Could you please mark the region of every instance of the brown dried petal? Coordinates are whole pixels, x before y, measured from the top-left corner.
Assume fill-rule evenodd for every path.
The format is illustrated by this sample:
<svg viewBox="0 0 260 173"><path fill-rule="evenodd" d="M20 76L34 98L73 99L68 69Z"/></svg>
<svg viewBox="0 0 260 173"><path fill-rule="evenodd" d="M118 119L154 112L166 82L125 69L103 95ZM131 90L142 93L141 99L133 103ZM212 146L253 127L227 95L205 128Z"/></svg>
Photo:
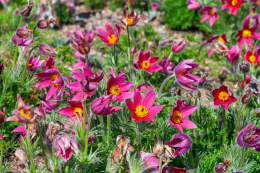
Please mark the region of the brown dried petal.
<svg viewBox="0 0 260 173"><path fill-rule="evenodd" d="M45 129L47 129L46 132L44 140L45 145L49 145L51 142L52 144L52 142L55 137L59 132L62 128L59 124L55 124L52 122L49 124L45 125Z"/></svg>
<svg viewBox="0 0 260 173"><path fill-rule="evenodd" d="M229 49L225 44L218 40L213 40L210 44L210 49L214 51L215 52L219 53L220 54L224 57L227 57L228 56L228 52L230 51Z"/></svg>
<svg viewBox="0 0 260 173"><path fill-rule="evenodd" d="M21 149L20 148L15 151L15 156L18 157L19 160L23 163L27 161L28 159L25 153L22 149Z"/></svg>
<svg viewBox="0 0 260 173"><path fill-rule="evenodd" d="M252 90L250 89L252 88L248 88L242 92L241 95L241 102L244 104L246 104L250 102L252 98L253 94Z"/></svg>
<svg viewBox="0 0 260 173"><path fill-rule="evenodd" d="M221 163L217 164L214 168L214 172L217 173L228 173L229 171L230 166L229 163L229 159L227 160L223 163Z"/></svg>
<svg viewBox="0 0 260 173"><path fill-rule="evenodd" d="M121 157L122 149L118 147L116 147L113 152L112 155L112 163L113 165L113 161L118 162L120 162Z"/></svg>

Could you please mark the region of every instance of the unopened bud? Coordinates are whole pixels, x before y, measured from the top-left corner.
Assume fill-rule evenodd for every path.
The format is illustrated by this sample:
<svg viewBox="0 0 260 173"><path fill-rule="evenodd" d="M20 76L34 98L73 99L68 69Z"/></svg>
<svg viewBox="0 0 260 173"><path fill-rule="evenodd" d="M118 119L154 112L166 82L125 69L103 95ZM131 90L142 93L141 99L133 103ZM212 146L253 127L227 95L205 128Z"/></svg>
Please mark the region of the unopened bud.
<svg viewBox="0 0 260 173"><path fill-rule="evenodd" d="M228 56L229 49L225 44L218 40L213 40L210 44L210 49L215 52L222 55L224 57L228 57Z"/></svg>
<svg viewBox="0 0 260 173"><path fill-rule="evenodd" d="M26 39L30 37L32 33L32 30L30 30L23 28L19 28L16 32L16 36L20 37L18 38Z"/></svg>
<svg viewBox="0 0 260 173"><path fill-rule="evenodd" d="M47 19L40 20L37 24L37 27L40 29L45 29L51 25L51 24L54 25L55 25L56 21L56 20L57 19L53 18L49 20Z"/></svg>
<svg viewBox="0 0 260 173"><path fill-rule="evenodd" d="M25 7L22 8L20 14L25 17L29 17L31 13L32 9L34 5L34 3L32 2L28 2Z"/></svg>
<svg viewBox="0 0 260 173"><path fill-rule="evenodd" d="M250 63L246 61L243 61L238 64L239 70L243 73L248 73L250 71L250 67L251 67Z"/></svg>
<svg viewBox="0 0 260 173"><path fill-rule="evenodd" d="M58 48L52 48L50 45L46 44L42 44L39 46L39 50L40 54L48 57L56 57L57 55L57 51L56 53L57 49Z"/></svg>
<svg viewBox="0 0 260 173"><path fill-rule="evenodd" d="M174 41L174 38L172 37L168 37L170 38L165 38L159 41L159 46L164 48L165 47L169 46L170 44L171 46Z"/></svg>
<svg viewBox="0 0 260 173"><path fill-rule="evenodd" d="M221 163L217 164L214 168L214 172L217 173L228 173L229 171L230 166L229 163L229 159L227 160L223 163Z"/></svg>
<svg viewBox="0 0 260 173"><path fill-rule="evenodd" d="M251 89L252 88L248 88L242 92L241 95L241 100L242 104L246 104L250 102L253 95L253 93Z"/></svg>
<svg viewBox="0 0 260 173"><path fill-rule="evenodd" d="M177 39L173 44L171 49L173 53L178 53L185 49L187 45L187 39L186 38L184 39Z"/></svg>

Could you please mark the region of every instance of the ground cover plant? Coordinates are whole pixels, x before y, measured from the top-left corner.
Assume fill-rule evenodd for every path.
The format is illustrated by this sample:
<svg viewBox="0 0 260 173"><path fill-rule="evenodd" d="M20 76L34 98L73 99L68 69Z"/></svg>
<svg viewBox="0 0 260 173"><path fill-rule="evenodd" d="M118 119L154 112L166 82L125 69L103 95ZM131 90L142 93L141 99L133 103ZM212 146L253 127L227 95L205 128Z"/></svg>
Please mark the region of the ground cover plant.
<svg viewBox="0 0 260 173"><path fill-rule="evenodd" d="M178 2L169 0L162 1L114 0L109 3L102 0L93 2L88 0L79 2L71 0L63 1L47 1L43 6L41 1L0 0L2 9L1 13L0 52L0 122L1 138L0 172L65 172L86 173L97 172L164 173L168 172L181 173L255 173L260 172L260 129L259 124L260 110L259 105L260 83L259 74L260 50L259 35L260 16L257 12L260 3L253 0L224 0L208 1L191 0ZM103 25L94 24L93 29L82 28L75 24L73 31L67 30L61 34L57 31L61 25L81 21L72 17L80 3L97 8L108 6L121 12L120 20L113 24L108 20L101 18ZM166 17L161 21L167 23L170 28L197 30L204 36L184 33L180 39L169 35L161 35L152 26L153 14ZM47 14L49 8L55 9L56 13ZM44 13L46 17L39 19L36 14ZM100 52L91 55L97 48Z"/></svg>

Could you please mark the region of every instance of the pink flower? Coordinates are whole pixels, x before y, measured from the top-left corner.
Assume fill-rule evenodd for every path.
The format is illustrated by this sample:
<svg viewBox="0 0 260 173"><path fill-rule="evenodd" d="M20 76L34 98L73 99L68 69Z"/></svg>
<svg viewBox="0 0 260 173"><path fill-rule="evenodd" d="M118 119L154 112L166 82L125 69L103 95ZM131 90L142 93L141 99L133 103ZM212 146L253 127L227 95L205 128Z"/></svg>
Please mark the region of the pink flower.
<svg viewBox="0 0 260 173"><path fill-rule="evenodd" d="M246 2L247 1L241 0L227 0L227 3L222 6L221 10L226 10L224 9L230 8L229 10L229 14L231 14L231 13L235 16L237 12L238 9L240 9L242 4Z"/></svg>
<svg viewBox="0 0 260 173"><path fill-rule="evenodd" d="M237 143L239 146L247 148L258 147L260 146L260 128L256 128L258 127L253 124L255 123L253 123L247 126L243 129L240 132L237 137Z"/></svg>
<svg viewBox="0 0 260 173"><path fill-rule="evenodd" d="M95 26L97 32L99 32L99 34L97 34L97 36L101 41L105 42L108 47L110 47L117 43L119 40L120 31L120 27L118 25L114 25L116 26L116 33L115 33L113 28L110 23L107 22L107 20L105 20L106 32L105 30L101 28L96 26L96 28Z"/></svg>
<svg viewBox="0 0 260 173"><path fill-rule="evenodd" d="M84 116L83 106L81 102L78 103L74 101L68 101L68 103L70 106L71 107L66 107L59 110L58 113L68 117L72 117L72 118L76 116L82 118L80 117ZM87 112L86 113L87 115Z"/></svg>
<svg viewBox="0 0 260 173"><path fill-rule="evenodd" d="M170 170L174 173L189 173L189 171L183 168L178 168L170 166L169 167L165 167L163 171L165 171L162 173L166 173Z"/></svg>
<svg viewBox="0 0 260 173"><path fill-rule="evenodd" d="M13 130L12 132L18 133L22 133L23 137L25 137L27 132L26 125L22 125L20 126L19 126L14 129ZM28 125L29 129L29 135L33 135L31 134L36 133L37 128L37 124L36 123L32 123Z"/></svg>
<svg viewBox="0 0 260 173"><path fill-rule="evenodd" d="M209 6L206 6L198 11L201 13L204 13L200 21L201 22L202 22L208 19L209 17L209 23L211 27L212 27L215 22L215 20L219 20L217 12L217 8Z"/></svg>
<svg viewBox="0 0 260 173"><path fill-rule="evenodd" d="M145 151L140 151L141 157L141 158L145 163L145 165L146 167L151 166L146 170L150 173L158 173L159 171L159 160L154 156L152 155L154 154L148 153L143 152Z"/></svg>
<svg viewBox="0 0 260 173"><path fill-rule="evenodd" d="M134 94L132 91L129 91L130 88L135 86L133 82L129 82L125 81L125 77L126 77L125 73L122 72L121 71L117 77L114 70L111 66L110 68L112 75L112 76L109 80L107 84L107 90L106 88L107 95L108 95L112 94L113 96L112 101L116 100L119 101L123 102L125 98L132 98Z"/></svg>
<svg viewBox="0 0 260 173"><path fill-rule="evenodd" d="M244 56L244 60L245 60L251 64L255 64L253 65L257 66L259 61L260 61L260 56L257 56L257 51L254 52L254 56L252 50L248 49L246 52L246 54Z"/></svg>
<svg viewBox="0 0 260 173"><path fill-rule="evenodd" d="M53 69L49 69L45 71L42 73L38 73L34 75L38 78L42 78L43 80L39 82L34 86L38 88L43 88L51 86L46 96L46 100L48 100L58 92L59 93L55 96L59 97L63 95L64 90L65 86L64 83L63 78L60 74L59 71Z"/></svg>
<svg viewBox="0 0 260 173"><path fill-rule="evenodd" d="M123 10L124 16L121 20L121 22L125 27L128 26L132 26L136 25L139 21L140 19L144 20L147 19L146 16L139 14L141 15L137 15L137 12L134 10L132 10L130 14L127 14L128 6L125 6Z"/></svg>
<svg viewBox="0 0 260 173"><path fill-rule="evenodd" d="M39 47L39 53L44 56L49 57L56 57L57 55L57 51L56 53L57 49L58 48L54 48L47 44L40 44Z"/></svg>
<svg viewBox="0 0 260 173"><path fill-rule="evenodd" d="M249 14L245 19L244 21L243 28L243 29L238 32L235 36L235 37L239 37L238 44L238 45L240 49L243 45L245 41L252 49L253 47L252 38L259 39L260 39L260 34L258 33L257 32L259 25L255 26L256 27L249 28L249 24L250 16Z"/></svg>
<svg viewBox="0 0 260 173"><path fill-rule="evenodd" d="M155 12L156 11L160 8L160 4L158 3L152 3L152 8Z"/></svg>
<svg viewBox="0 0 260 173"><path fill-rule="evenodd" d="M250 83L251 79L247 74L246 77L246 85ZM244 82L243 80L240 84L243 89L244 87Z"/></svg>
<svg viewBox="0 0 260 173"><path fill-rule="evenodd" d="M0 2L3 4L6 2L4 1L9 2L9 0L0 0Z"/></svg>
<svg viewBox="0 0 260 173"><path fill-rule="evenodd" d="M178 133L172 136L170 141L168 142L166 142L166 144L172 147L178 147L178 148L174 153L172 157L173 158L174 158L185 153L190 149L192 145L192 141L190 137L187 135L182 133Z"/></svg>
<svg viewBox="0 0 260 173"><path fill-rule="evenodd" d="M218 40L222 42L224 44L229 43L229 42L226 37L226 34L222 34L224 35L215 35L211 36L211 37L208 41L207 39L207 43L212 43L213 41L214 40ZM215 52L213 50L209 49L208 52L208 57L209 57Z"/></svg>
<svg viewBox="0 0 260 173"><path fill-rule="evenodd" d="M228 52L228 56L229 55L227 59L231 62L234 63L232 62L237 62L239 58L241 52L241 48L240 50L237 50L237 47L233 45L232 47L231 45L230 52Z"/></svg>
<svg viewBox="0 0 260 173"><path fill-rule="evenodd" d="M139 91L137 90L135 90L134 95L133 102L129 99L125 101L126 104L131 113L132 113L131 118L137 122L139 123L143 120L144 121L154 121L155 119L154 115L158 114L161 110L163 107L163 105L161 105L153 106L155 99L155 92L153 91L151 91L142 98L142 97Z"/></svg>
<svg viewBox="0 0 260 173"><path fill-rule="evenodd" d="M78 146L75 141L71 139L68 136L64 135L63 135L59 137L55 140L54 144L55 146L55 151L57 152L56 155L57 157L62 156L66 163L71 157L72 155L72 148L77 155L79 153L79 149Z"/></svg>
<svg viewBox="0 0 260 173"><path fill-rule="evenodd" d="M27 66L27 70L30 71L36 71L41 65L44 61L45 60L38 61L40 60L40 56L36 57L38 58L33 59L33 54L31 54L31 58L30 56Z"/></svg>
<svg viewBox="0 0 260 173"><path fill-rule="evenodd" d="M43 109L46 111L51 112L57 108L57 107L61 104L52 100L54 99L51 98L46 101L41 101L43 100L40 101L42 105L43 107L44 105Z"/></svg>
<svg viewBox="0 0 260 173"><path fill-rule="evenodd" d="M190 129L197 128L197 126L191 121L185 118L186 117L190 116L192 113L196 111L197 107L198 106L183 106L181 99L178 99L177 101L177 105L173 108L170 114L169 120L168 120L170 124L172 127L176 127L182 134L183 132L182 126Z"/></svg>
<svg viewBox="0 0 260 173"><path fill-rule="evenodd" d="M86 59L81 57L80 53L78 51L74 54L76 54L76 57L82 62L77 63L73 65L73 68L77 68L82 69L86 64Z"/></svg>
<svg viewBox="0 0 260 173"><path fill-rule="evenodd" d="M167 54L163 53L164 55L160 62L159 61L159 66L163 67L162 68L162 69L158 71L161 73L172 73L174 72L170 70L176 66L172 64L170 64L171 60L171 58L165 59L166 55Z"/></svg>
<svg viewBox="0 0 260 173"><path fill-rule="evenodd" d="M158 57L150 57L151 51L150 49L145 52L147 53L145 53L141 51L140 50L139 56L135 63L135 66L138 66L139 69L143 69L148 73L152 75L152 71L158 71L162 69L163 68L158 65L156 65L157 61L158 61Z"/></svg>
<svg viewBox="0 0 260 173"><path fill-rule="evenodd" d="M58 70L58 68L54 66L54 58L50 57L48 57L48 58L45 62L42 68L43 70L52 69Z"/></svg>
<svg viewBox="0 0 260 173"><path fill-rule="evenodd" d="M70 0L67 1L67 6L69 10L71 10L75 9L75 6L74 1Z"/></svg>
<svg viewBox="0 0 260 173"><path fill-rule="evenodd" d="M172 52L176 54L177 53L179 53L185 49L187 45L187 39L186 38L184 39L178 39L173 42L171 50L172 50Z"/></svg>
<svg viewBox="0 0 260 173"><path fill-rule="evenodd" d="M187 8L190 10L195 10L199 8L200 8L201 5L198 0L187 0L186 4L187 3L188 4Z"/></svg>
<svg viewBox="0 0 260 173"><path fill-rule="evenodd" d="M13 13L13 15L18 15L19 13L19 8L16 8Z"/></svg>
<svg viewBox="0 0 260 173"><path fill-rule="evenodd" d="M5 136L4 135L2 136L0 133L0 139L1 141L2 137L4 138Z"/></svg>
<svg viewBox="0 0 260 173"><path fill-rule="evenodd" d="M145 83L140 84L139 87L138 85L136 89L141 93L142 97L142 98L149 92L154 90L152 86L146 86Z"/></svg>
<svg viewBox="0 0 260 173"><path fill-rule="evenodd" d="M5 121L6 111L6 107L5 107L2 109L3 111L0 110L0 125L2 125Z"/></svg>
<svg viewBox="0 0 260 173"><path fill-rule="evenodd" d="M189 73L188 72L193 69L199 65L199 63L191 63L196 59L187 59L189 60L185 60L179 63L174 70L175 76L176 79L179 85L188 90L196 91L196 89L192 88L190 85L198 83L203 81L200 78Z"/></svg>
<svg viewBox="0 0 260 173"><path fill-rule="evenodd" d="M27 40L23 38L19 38L18 46L22 46L26 47L27 46L32 46L29 44L33 43L33 40ZM13 43L16 45L18 40L18 36L14 35L13 39ZM28 24L26 24L26 25L22 27L22 28L26 29L28 26Z"/></svg>

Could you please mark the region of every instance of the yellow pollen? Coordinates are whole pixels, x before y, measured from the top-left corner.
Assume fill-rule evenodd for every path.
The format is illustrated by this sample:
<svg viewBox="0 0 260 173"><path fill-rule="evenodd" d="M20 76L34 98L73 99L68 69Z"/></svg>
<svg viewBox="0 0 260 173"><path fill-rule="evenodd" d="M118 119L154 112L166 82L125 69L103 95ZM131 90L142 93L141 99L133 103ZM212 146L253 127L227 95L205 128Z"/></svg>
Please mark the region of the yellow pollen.
<svg viewBox="0 0 260 173"><path fill-rule="evenodd" d="M33 65L34 64L29 64L29 68L31 68Z"/></svg>
<svg viewBox="0 0 260 173"><path fill-rule="evenodd" d="M242 37L247 38L251 37L251 33L253 33L249 30L243 30L242 33Z"/></svg>
<svg viewBox="0 0 260 173"><path fill-rule="evenodd" d="M55 86L60 86L62 84L56 83L50 83Z"/></svg>
<svg viewBox="0 0 260 173"><path fill-rule="evenodd" d="M110 88L109 92L112 93L112 94L117 96L120 95L121 91L119 86L117 85L112 85Z"/></svg>
<svg viewBox="0 0 260 173"><path fill-rule="evenodd" d="M182 75L180 76L186 77L186 73L185 75L186 70L185 70L181 72L176 75Z"/></svg>
<svg viewBox="0 0 260 173"><path fill-rule="evenodd" d="M170 119L171 119L171 121L175 124L177 124L181 122L182 118L182 114L178 111L174 111Z"/></svg>
<svg viewBox="0 0 260 173"><path fill-rule="evenodd" d="M29 130L32 130L33 126L33 124L29 124Z"/></svg>
<svg viewBox="0 0 260 173"><path fill-rule="evenodd" d="M83 110L81 108L77 107L74 109L74 114L75 114L79 117L81 117L83 113Z"/></svg>
<svg viewBox="0 0 260 173"><path fill-rule="evenodd" d="M238 4L238 0L232 0L231 3L232 6L236 6Z"/></svg>
<svg viewBox="0 0 260 173"><path fill-rule="evenodd" d="M30 119L30 110L28 109L29 110L20 109L19 111L20 115L21 115L27 118L28 119ZM24 112L25 111L27 112Z"/></svg>
<svg viewBox="0 0 260 173"><path fill-rule="evenodd" d="M229 95L226 91L222 91L218 94L220 95L218 96L220 100L224 101L223 102L229 99Z"/></svg>
<svg viewBox="0 0 260 173"><path fill-rule="evenodd" d="M59 75L60 74L54 73L52 73L50 77L51 81L52 81L56 80Z"/></svg>
<svg viewBox="0 0 260 173"><path fill-rule="evenodd" d="M249 58L249 60L252 64L253 63L256 61L256 57L253 55L252 54Z"/></svg>
<svg viewBox="0 0 260 173"><path fill-rule="evenodd" d="M225 40L220 36L216 39L218 40L225 44Z"/></svg>
<svg viewBox="0 0 260 173"><path fill-rule="evenodd" d="M143 60L142 65L145 69L149 69L150 67L150 62L148 61L144 61Z"/></svg>
<svg viewBox="0 0 260 173"><path fill-rule="evenodd" d="M209 13L212 15L216 14L215 13L212 7L210 10L209 8Z"/></svg>
<svg viewBox="0 0 260 173"><path fill-rule="evenodd" d="M127 25L131 25L133 22L133 17L128 17L127 15L126 19Z"/></svg>
<svg viewBox="0 0 260 173"><path fill-rule="evenodd" d="M112 35L107 37L109 41L110 44L115 44L116 40L117 42L117 38L113 33Z"/></svg>
<svg viewBox="0 0 260 173"><path fill-rule="evenodd" d="M149 113L147 108L145 106L141 105L139 105L136 109L135 111L136 115L137 116L141 118L142 118L146 117Z"/></svg>

